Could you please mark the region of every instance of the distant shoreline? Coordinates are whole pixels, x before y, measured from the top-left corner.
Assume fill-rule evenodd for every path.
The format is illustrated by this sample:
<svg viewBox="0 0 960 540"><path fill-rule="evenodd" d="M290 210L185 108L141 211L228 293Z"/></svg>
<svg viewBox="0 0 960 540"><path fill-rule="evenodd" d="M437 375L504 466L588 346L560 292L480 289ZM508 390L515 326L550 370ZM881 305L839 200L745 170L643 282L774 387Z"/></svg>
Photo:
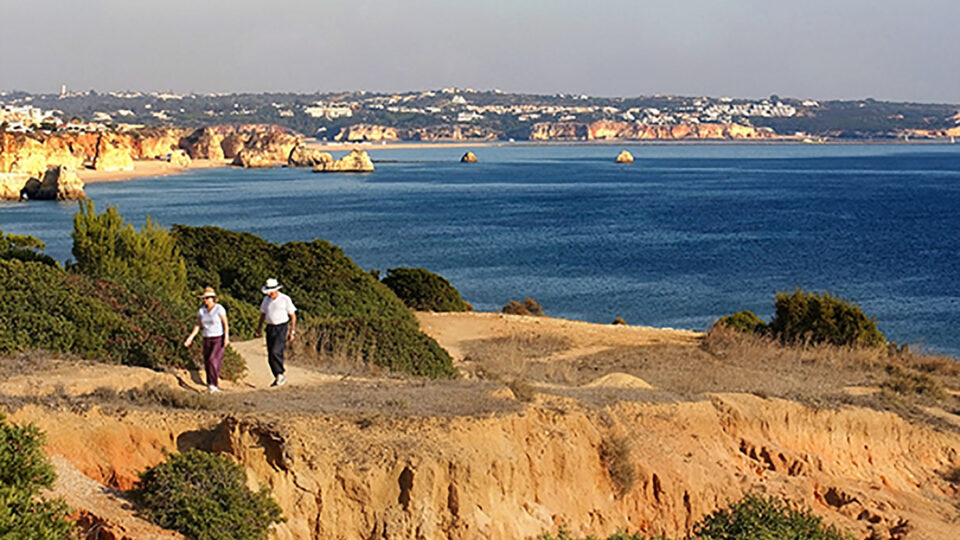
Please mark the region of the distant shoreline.
<svg viewBox="0 0 960 540"><path fill-rule="evenodd" d="M328 152L348 152L354 148L370 151L383 150L402 150L456 148L524 147L559 147L582 146L614 147L633 146L667 146L706 145L712 146L733 145L787 145L808 146L839 145L843 146L862 145L952 145L948 140L920 140L912 141L873 139L857 140L835 140L813 143L807 143L800 139L784 138L757 140L707 140L703 139L691 140L646 140L546 141L452 141L424 142L420 141L358 142L331 143L308 139L304 140L310 149ZM135 160L133 170L115 171L98 171L90 169L81 169L77 171L81 180L86 184L122 181L148 177L160 177L184 173L190 170L229 167L232 160L210 160L198 159L192 161L190 166L185 168L176 167L163 160Z"/></svg>

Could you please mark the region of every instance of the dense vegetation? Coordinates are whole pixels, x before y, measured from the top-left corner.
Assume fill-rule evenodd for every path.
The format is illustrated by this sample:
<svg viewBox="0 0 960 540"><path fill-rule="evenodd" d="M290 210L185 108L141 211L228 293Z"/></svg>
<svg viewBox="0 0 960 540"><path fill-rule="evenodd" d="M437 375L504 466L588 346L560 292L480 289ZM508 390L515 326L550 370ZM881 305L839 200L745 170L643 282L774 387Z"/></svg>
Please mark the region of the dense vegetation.
<svg viewBox="0 0 960 540"><path fill-rule="evenodd" d="M878 329L875 320L867 317L857 305L834 297L826 292L819 294L798 290L791 294L778 293L775 300L775 316L768 325L750 311L739 312L720 319L718 323L739 331L770 335L784 343L824 343L841 346L868 347L886 345L886 339Z"/></svg>
<svg viewBox="0 0 960 540"><path fill-rule="evenodd" d="M242 540L267 538L273 524L283 521L282 512L264 485L256 494L246 487L246 475L242 467L221 456L192 449L186 453L173 455L165 462L150 468L140 474L140 481L133 494L148 518L163 527L175 530L198 540Z"/></svg>
<svg viewBox="0 0 960 540"><path fill-rule="evenodd" d="M806 509L796 509L778 499L747 494L743 499L727 508L720 509L704 517L693 526L694 533L686 540L847 540L851 537L835 527L823 524L822 519L815 516ZM650 537L638 534L619 533L610 536L605 540L665 540L664 536ZM561 531L557 537L548 534L540 536L540 540L573 540L573 536ZM591 536L586 540L597 540Z"/></svg>
<svg viewBox="0 0 960 540"><path fill-rule="evenodd" d="M406 306L419 311L450 312L461 312L469 310L469 306L462 298L459 292L443 277L422 268L398 267L387 270L387 275L383 278L382 282L395 293Z"/></svg>
<svg viewBox="0 0 960 540"><path fill-rule="evenodd" d="M406 307L388 287L358 267L337 247L323 240L274 244L248 233L240 233L214 227L191 227L176 225L171 231L186 262L189 287L196 289L208 284L220 290L241 325L256 324L244 319L258 316L256 309L263 297L260 290L267 277L277 277L297 306L301 332L295 351L302 351L304 344L322 360L349 360L419 375L446 377L454 373L449 355L433 340L422 333L416 320Z"/></svg>
<svg viewBox="0 0 960 540"><path fill-rule="evenodd" d="M41 349L71 353L84 358L153 368L202 366L199 348L186 349L180 344L196 318L197 301L186 292L185 266L169 233L150 222L140 232L127 224L114 207L97 216L91 202L83 206L75 217L74 252L77 262L65 270L38 252L44 246L30 237L3 237L0 247L11 257L0 257L0 287L5 299L0 308L0 352L8 352ZM241 376L245 368L241 357L228 347L224 360L223 376L231 380Z"/></svg>
<svg viewBox="0 0 960 540"><path fill-rule="evenodd" d="M0 412L0 538L27 538L45 540L56 540L76 537L74 525L66 519L68 509L61 500L45 500L39 497L41 489L52 488L57 475L42 451L43 435L34 425L18 426L7 423L4 416Z"/></svg>

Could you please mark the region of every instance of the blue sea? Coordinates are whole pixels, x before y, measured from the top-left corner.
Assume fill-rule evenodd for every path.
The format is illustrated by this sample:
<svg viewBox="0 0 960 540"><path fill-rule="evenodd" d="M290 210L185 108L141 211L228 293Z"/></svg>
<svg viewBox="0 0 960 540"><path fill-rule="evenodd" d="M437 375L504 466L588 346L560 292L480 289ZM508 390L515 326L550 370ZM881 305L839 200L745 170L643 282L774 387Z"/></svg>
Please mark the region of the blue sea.
<svg viewBox="0 0 960 540"><path fill-rule="evenodd" d="M777 291L828 291L859 304L890 340L924 346L927 350L960 356L960 145L679 145L482 146L473 148L369 149L378 171L367 175L317 174L301 169L240 170L226 169L195 170L181 175L88 185L87 192L101 210L111 204L139 228L148 214L161 224L213 225L254 233L274 242L322 238L338 245L363 269L421 266L446 277L478 311L496 311L510 299L536 298L551 316L607 323L620 316L631 324L703 330L722 315L748 309L769 321ZM0 203L0 229L7 233L35 235L48 243L47 253L61 260L69 260L74 203ZM632 165L616 165L613 158L624 147L637 158ZM481 162L469 165L457 162L466 150L475 151Z"/></svg>

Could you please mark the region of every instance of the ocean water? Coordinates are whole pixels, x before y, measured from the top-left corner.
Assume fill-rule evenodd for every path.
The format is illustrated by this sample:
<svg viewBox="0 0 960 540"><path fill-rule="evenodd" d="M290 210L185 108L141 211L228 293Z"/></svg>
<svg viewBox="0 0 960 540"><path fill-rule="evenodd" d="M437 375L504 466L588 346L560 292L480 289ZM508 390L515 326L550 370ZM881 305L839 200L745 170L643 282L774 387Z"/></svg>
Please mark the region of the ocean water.
<svg viewBox="0 0 960 540"><path fill-rule="evenodd" d="M860 304L890 340L920 345L929 350L960 356L960 145L683 145L565 146L502 146L467 148L370 149L378 171L369 175L319 174L297 169L242 170L232 169L195 170L183 175L88 185L87 192L100 209L113 204L139 228L148 214L161 224L213 225L254 233L275 242L323 238L337 244L363 269L421 266L447 277L479 311L496 311L510 299L536 298L549 315L606 323L619 316L631 323L702 330L723 315L748 308L769 321L776 291L828 291ZM0 203L0 229L7 233L32 234L49 243L47 252L61 260L70 259L70 232L76 203ZM617 165L612 160L623 147L637 158L633 165ZM475 151L481 162L470 165L457 163L466 150Z"/></svg>

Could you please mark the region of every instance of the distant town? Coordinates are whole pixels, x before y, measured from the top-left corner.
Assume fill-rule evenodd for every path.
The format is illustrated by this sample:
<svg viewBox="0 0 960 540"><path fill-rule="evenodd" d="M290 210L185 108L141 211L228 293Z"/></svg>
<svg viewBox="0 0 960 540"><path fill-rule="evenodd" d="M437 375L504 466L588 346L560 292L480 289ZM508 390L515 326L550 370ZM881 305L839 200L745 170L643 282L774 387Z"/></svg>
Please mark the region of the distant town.
<svg viewBox="0 0 960 540"><path fill-rule="evenodd" d="M897 103L872 100L825 101L772 96L761 99L657 95L626 98L563 94L536 95L467 88L449 88L400 93L351 92L306 94L282 93L246 94L197 94L73 91L63 87L59 93L0 92L0 128L8 132L125 130L158 126L192 126L259 123L274 124L322 141L475 139L496 140L627 138L657 138L664 134L691 133L690 129L673 132L670 127L716 125L753 128L751 137L780 137L819 140L844 139L950 139L960 135L960 106L951 104Z"/></svg>

